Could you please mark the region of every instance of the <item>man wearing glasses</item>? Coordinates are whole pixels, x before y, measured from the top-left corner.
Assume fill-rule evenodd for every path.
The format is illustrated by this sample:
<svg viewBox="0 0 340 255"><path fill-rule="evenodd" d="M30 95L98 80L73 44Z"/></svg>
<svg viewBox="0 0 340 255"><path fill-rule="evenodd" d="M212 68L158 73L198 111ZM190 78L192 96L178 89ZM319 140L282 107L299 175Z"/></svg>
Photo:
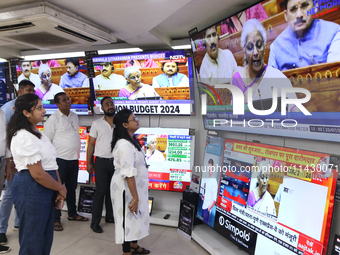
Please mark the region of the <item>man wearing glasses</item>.
<svg viewBox="0 0 340 255"><path fill-rule="evenodd" d="M79 164L78 160L79 158L81 141L80 141L78 116L74 112L70 111L71 107L71 102L66 93L62 92L54 95L54 100L58 108L58 110L50 116L44 125L44 133L49 138L57 153L57 161L59 174L62 184L65 184L67 191L67 195L66 199L68 211L68 220L79 221L88 221L88 219L77 214L76 207L76 193ZM59 231L63 230L60 219L61 217L61 210L55 209L55 219L54 230Z"/></svg>
<svg viewBox="0 0 340 255"><path fill-rule="evenodd" d="M282 71L284 70L306 66L320 63L331 62L340 60L340 27L338 24L320 19L314 19L310 11L313 7L313 1L305 0L285 0L284 2L286 10L284 11L284 15L287 22L288 26L273 42L270 47L269 65Z"/></svg>
<svg viewBox="0 0 340 255"><path fill-rule="evenodd" d="M95 90L118 90L126 86L126 82L125 78L121 75L120 75L113 73L114 69L111 62L105 62L100 64L101 72L101 74L96 76L93 80Z"/></svg>
<svg viewBox="0 0 340 255"><path fill-rule="evenodd" d="M201 82L211 85L219 83L230 83L232 76L234 71L237 66L235 59L231 52L227 49L223 50L218 47L219 41L219 37L216 26L212 26L204 31L204 39L205 43L206 53L202 61L199 73L201 78Z"/></svg>

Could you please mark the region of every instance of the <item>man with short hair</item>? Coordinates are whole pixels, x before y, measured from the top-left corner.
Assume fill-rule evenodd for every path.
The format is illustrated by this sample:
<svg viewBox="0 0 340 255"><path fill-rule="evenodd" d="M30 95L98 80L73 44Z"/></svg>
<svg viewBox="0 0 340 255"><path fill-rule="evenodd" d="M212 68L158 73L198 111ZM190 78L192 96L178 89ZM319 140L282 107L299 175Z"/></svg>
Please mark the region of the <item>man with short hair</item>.
<svg viewBox="0 0 340 255"><path fill-rule="evenodd" d="M161 87L175 87L173 86L182 87L188 87L189 85L189 80L187 76L185 74L179 73L178 63L174 61L163 62L162 70L164 73L154 77L152 81L152 86L156 88Z"/></svg>
<svg viewBox="0 0 340 255"><path fill-rule="evenodd" d="M111 144L113 132L113 122L115 111L113 100L109 97L104 97L101 101L102 110L104 111L104 117L96 120L93 123L90 130L90 135L87 153L87 170L91 175L93 172L93 168L95 169L96 185L96 189L93 200L92 209L92 216L91 229L97 233L102 233L103 231L99 224L100 224L102 214L104 198L105 196L105 204L106 212L105 221L108 223L114 223L113 211L110 193L110 184L114 171L113 158L111 152ZM93 166L93 156L97 157Z"/></svg>
<svg viewBox="0 0 340 255"><path fill-rule="evenodd" d="M76 207L76 193L79 164L78 162L80 150L80 146L79 123L77 115L74 112L70 111L71 107L71 102L66 93L61 92L54 95L54 100L58 108L58 110L49 117L44 126L44 132L55 148L57 153L57 161L59 174L61 182L67 187L67 195L66 199L68 210L68 220L83 221L88 221L88 219L77 214ZM63 230L60 219L61 217L61 211L55 208L55 219L54 230L59 231Z"/></svg>
<svg viewBox="0 0 340 255"><path fill-rule="evenodd" d="M121 75L114 74L113 71L114 69L111 62L103 62L105 63L101 63L101 74L96 76L93 80L95 90L120 90L120 89L125 87L127 83L125 78Z"/></svg>
<svg viewBox="0 0 340 255"><path fill-rule="evenodd" d="M230 83L233 76L233 73L237 66L235 59L231 52L227 49L223 50L218 48L219 40L219 34L218 36L216 25L207 29L203 32L204 34L206 53L202 61L200 69L200 74L201 82L214 86L215 84L222 83Z"/></svg>
<svg viewBox="0 0 340 255"><path fill-rule="evenodd" d="M0 164L3 164L0 166L1 178L4 176L4 170L6 173L6 177L4 193L2 199L0 206L0 244L4 244L7 243L7 239L6 234L8 227L8 223L13 206L13 203L11 195L13 179L15 174L17 173L10 151L7 148L6 153L6 164L3 160ZM35 93L34 89L36 84L26 79L22 79L19 84L18 97L22 95L30 93L33 94ZM7 126L10 119L14 113L14 107L16 100L15 99L8 102L1 107L1 111L3 111L5 118L5 122L0 121L2 123ZM15 209L14 230L18 230L19 220ZM6 128L4 131L0 131L0 133L6 135ZM3 181L1 181L0 185L1 189L3 185Z"/></svg>
<svg viewBox="0 0 340 255"><path fill-rule="evenodd" d="M27 79L25 80L30 80L35 86L39 86L41 84L41 80L38 74L31 73L32 67L29 61L23 61L25 62L21 62L21 67L22 73L18 78L18 82L19 84L22 80Z"/></svg>
<svg viewBox="0 0 340 255"><path fill-rule="evenodd" d="M62 88L74 88L85 87L89 87L89 80L87 76L79 71L79 59L74 57L75 58L67 58L65 62L65 64L67 68L67 73L66 73L61 76L59 86Z"/></svg>
<svg viewBox="0 0 340 255"><path fill-rule="evenodd" d="M314 19L312 14L308 13L313 7L313 1L307 0L285 0L284 2L286 10L284 12L284 17L288 24L288 26L273 42L270 47L270 52L268 64L273 67L282 71L289 69L307 66L320 63L340 61L340 26L336 23L319 19Z"/></svg>

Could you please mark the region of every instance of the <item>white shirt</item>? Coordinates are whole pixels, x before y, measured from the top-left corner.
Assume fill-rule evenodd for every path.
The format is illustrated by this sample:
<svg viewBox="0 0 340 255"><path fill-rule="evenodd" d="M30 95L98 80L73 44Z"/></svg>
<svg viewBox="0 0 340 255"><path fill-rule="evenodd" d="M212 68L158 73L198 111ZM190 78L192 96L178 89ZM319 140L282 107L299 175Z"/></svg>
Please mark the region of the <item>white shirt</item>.
<svg viewBox="0 0 340 255"><path fill-rule="evenodd" d="M118 90L125 87L127 83L126 79L121 75L119 75L112 73L109 77L109 78L106 77L101 74L96 76L93 80L95 90Z"/></svg>
<svg viewBox="0 0 340 255"><path fill-rule="evenodd" d="M78 116L74 112L70 111L69 116L64 115L59 109L50 116L44 125L44 132L50 140L55 148L57 152L57 157L66 160L76 160L79 158L80 148L80 140L79 127Z"/></svg>
<svg viewBox="0 0 340 255"><path fill-rule="evenodd" d="M0 110L0 157L4 156L5 155L6 147L6 117L4 112L1 108Z"/></svg>
<svg viewBox="0 0 340 255"><path fill-rule="evenodd" d="M48 138L44 134L39 131L42 135L40 139L26 130L21 128L13 137L11 141L11 147L10 147L13 157L14 162L18 171L20 171L24 169L28 169L26 165L31 165L41 161L42 167L45 171L56 170L59 168L56 162L56 153L55 149L52 145Z"/></svg>
<svg viewBox="0 0 340 255"><path fill-rule="evenodd" d="M24 76L23 72L18 78L18 83L20 83L20 81L26 79L31 81L35 86L36 87L40 86L41 84L41 80L38 74L30 73L30 74L29 78L26 78L26 76Z"/></svg>
<svg viewBox="0 0 340 255"><path fill-rule="evenodd" d="M105 117L103 117L93 122L90 130L90 136L96 139L96 141L94 153L95 156L106 158L112 158L111 149L111 144L113 132L113 128L110 125L105 119Z"/></svg>
<svg viewBox="0 0 340 255"><path fill-rule="evenodd" d="M217 200L217 194L218 190L216 178L212 177L210 179L210 177L208 178L203 178L202 180L203 188L205 188L203 206L202 204L202 209L208 209L208 208L212 203L212 202Z"/></svg>
<svg viewBox="0 0 340 255"><path fill-rule="evenodd" d="M233 73L237 66L235 59L231 52L228 50L224 50L218 49L218 53L216 61L209 57L208 53L206 53L203 59L200 69L200 74L201 82L206 83L213 86L220 83L230 83L232 78Z"/></svg>

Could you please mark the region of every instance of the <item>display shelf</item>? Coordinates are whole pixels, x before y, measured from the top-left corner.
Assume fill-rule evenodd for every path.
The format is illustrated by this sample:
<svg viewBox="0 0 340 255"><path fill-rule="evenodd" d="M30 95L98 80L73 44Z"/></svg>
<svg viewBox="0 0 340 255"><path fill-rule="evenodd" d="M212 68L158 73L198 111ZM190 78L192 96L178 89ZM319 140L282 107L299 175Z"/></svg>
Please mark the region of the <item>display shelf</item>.
<svg viewBox="0 0 340 255"><path fill-rule="evenodd" d="M178 227L179 212L172 212L156 210L154 210L153 209L152 214L150 217L150 224L160 225L165 226L174 227ZM163 218L166 214L170 214L170 217L167 219L163 219Z"/></svg>
<svg viewBox="0 0 340 255"><path fill-rule="evenodd" d="M201 224L195 226L192 232L192 238L206 250L211 254L214 255L226 255L224 254L233 255L244 255L249 254L244 251L238 249L238 247L229 241L214 230L212 228L205 224Z"/></svg>

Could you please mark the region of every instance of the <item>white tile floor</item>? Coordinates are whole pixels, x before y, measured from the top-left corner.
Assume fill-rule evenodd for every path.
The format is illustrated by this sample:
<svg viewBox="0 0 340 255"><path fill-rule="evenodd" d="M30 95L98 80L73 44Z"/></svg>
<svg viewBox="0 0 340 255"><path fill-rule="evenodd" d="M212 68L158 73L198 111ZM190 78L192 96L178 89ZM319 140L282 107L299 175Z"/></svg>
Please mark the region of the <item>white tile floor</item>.
<svg viewBox="0 0 340 255"><path fill-rule="evenodd" d="M54 240L52 248L51 255L76 255L80 254L93 255L117 255L122 254L122 246L114 243L114 224L105 223L104 217L101 223L104 233L98 234L93 232L90 228L90 222L83 222L67 221L67 212L62 212L62 224L65 230L58 232L54 231ZM209 254L198 244L194 240L189 241L177 233L177 229L175 228L152 225L150 227L150 235L147 237L139 241L139 245L150 250L152 255L172 255L179 254L184 255L189 254L202 255ZM18 254L19 249L18 232L13 230L13 222L14 216L13 211L9 223L9 227L7 233L8 243L5 245L10 246L11 250L10 254Z"/></svg>

